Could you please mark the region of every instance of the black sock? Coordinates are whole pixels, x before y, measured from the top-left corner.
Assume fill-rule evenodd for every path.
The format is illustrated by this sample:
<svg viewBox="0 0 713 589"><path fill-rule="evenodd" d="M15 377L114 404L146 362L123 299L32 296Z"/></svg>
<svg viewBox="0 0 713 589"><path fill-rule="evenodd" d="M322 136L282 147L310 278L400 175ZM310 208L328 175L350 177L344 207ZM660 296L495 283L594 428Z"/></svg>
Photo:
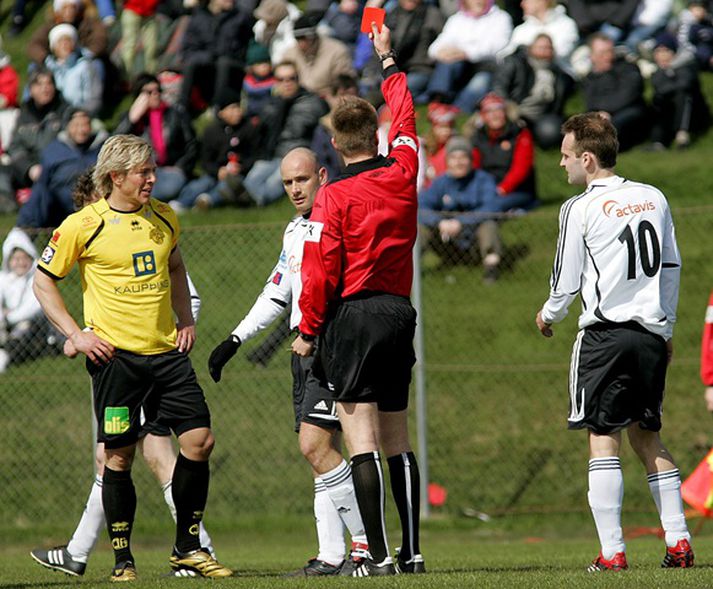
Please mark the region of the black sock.
<svg viewBox="0 0 713 589"><path fill-rule="evenodd" d="M116 564L128 561L134 561L130 548L130 538L136 510L136 494L130 471L114 471L105 466L103 475L102 498L109 537L113 547Z"/></svg>
<svg viewBox="0 0 713 589"><path fill-rule="evenodd" d="M172 482L172 493L176 511L176 537L175 546L179 552L189 552L201 548L199 538L199 526L207 500L210 474L208 461L192 461L179 452L173 475Z"/></svg>
<svg viewBox="0 0 713 589"><path fill-rule="evenodd" d="M413 452L397 454L387 459L390 475L392 493L397 507L401 523L402 533L402 541L400 553L400 558L406 561L410 560L415 554L420 554L419 537L420 502L420 476L416 459Z"/></svg>
<svg viewBox="0 0 713 589"><path fill-rule="evenodd" d="M351 462L352 476L357 500L364 524L369 546L369 550L375 563L381 563L388 555L388 549L384 516L385 498L385 488L383 474L378 451L353 456Z"/></svg>

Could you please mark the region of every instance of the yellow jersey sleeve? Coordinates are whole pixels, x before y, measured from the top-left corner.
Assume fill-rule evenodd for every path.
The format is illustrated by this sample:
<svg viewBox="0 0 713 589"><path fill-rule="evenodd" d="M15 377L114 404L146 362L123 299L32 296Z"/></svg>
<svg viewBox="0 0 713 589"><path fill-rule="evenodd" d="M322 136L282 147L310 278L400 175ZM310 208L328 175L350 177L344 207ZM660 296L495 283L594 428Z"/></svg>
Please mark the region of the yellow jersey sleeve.
<svg viewBox="0 0 713 589"><path fill-rule="evenodd" d="M151 207L159 217L169 228L171 232L171 250L175 249L178 244L180 233L180 227L177 215L173 209L167 204L151 198Z"/></svg>
<svg viewBox="0 0 713 589"><path fill-rule="evenodd" d="M55 279L62 279L70 272L73 266L81 256L92 237L100 229L103 222L100 216L93 211L90 206L80 211L68 216L54 232L42 253L38 262L38 268Z"/></svg>

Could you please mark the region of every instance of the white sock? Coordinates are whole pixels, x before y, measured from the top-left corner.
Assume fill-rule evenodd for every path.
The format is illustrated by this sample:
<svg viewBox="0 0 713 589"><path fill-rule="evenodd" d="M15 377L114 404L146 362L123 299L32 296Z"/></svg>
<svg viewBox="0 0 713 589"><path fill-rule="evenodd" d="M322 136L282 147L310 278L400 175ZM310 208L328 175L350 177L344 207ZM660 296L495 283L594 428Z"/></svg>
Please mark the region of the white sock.
<svg viewBox="0 0 713 589"><path fill-rule="evenodd" d="M172 517L175 523L177 517L175 505L173 500L172 489L172 481L170 480L162 486L163 493L165 502L169 508ZM212 540L205 527L203 522L201 521L199 525L199 540L202 547L207 549L214 558L216 558L216 554L212 544Z"/></svg>
<svg viewBox="0 0 713 589"><path fill-rule="evenodd" d="M623 477L619 457L612 457L597 458L589 460L589 488L588 499L600 541L602 556L607 560L612 558L616 553L625 551L625 546L621 524L621 514L624 490Z"/></svg>
<svg viewBox="0 0 713 589"><path fill-rule="evenodd" d="M79 562L86 563L89 555L94 547L102 530L106 528L106 523L102 501L102 477L97 475L91 489L88 499L86 503L84 512L67 547L68 551L74 560Z"/></svg>
<svg viewBox="0 0 713 589"><path fill-rule="evenodd" d="M344 559L345 554L344 531L344 525L339 513L333 503L321 478L314 478L314 509L319 549L317 559L338 566Z"/></svg>
<svg viewBox="0 0 713 589"><path fill-rule="evenodd" d="M350 467L344 458L341 463L334 469L320 476L326 487L330 498L342 521L349 531L353 543L367 544L367 538L357 501Z"/></svg>
<svg viewBox="0 0 713 589"><path fill-rule="evenodd" d="M678 469L671 470L648 474L648 484L656 505L665 534L666 546L674 547L682 538L689 541L691 537L687 527L680 490L681 486L680 474Z"/></svg>

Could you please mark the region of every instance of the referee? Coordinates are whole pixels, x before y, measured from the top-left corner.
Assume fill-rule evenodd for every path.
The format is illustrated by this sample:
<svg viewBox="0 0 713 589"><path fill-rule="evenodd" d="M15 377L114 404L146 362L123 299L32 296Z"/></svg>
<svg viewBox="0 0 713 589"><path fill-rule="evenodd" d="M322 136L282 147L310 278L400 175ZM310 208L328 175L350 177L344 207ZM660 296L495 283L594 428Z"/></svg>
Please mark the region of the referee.
<svg viewBox="0 0 713 589"><path fill-rule="evenodd" d="M33 289L49 319L87 359L86 365L92 380L99 441L105 448L102 500L115 559L111 581L133 581L137 575L130 544L137 498L130 471L141 428L140 417L142 406L147 420L171 428L178 438L180 451L172 477L173 498L176 509L176 539L169 563L174 570L190 576L225 577L233 574L199 545L199 528L208 495L209 473L208 460L215 442L210 427L210 413L188 356L196 338L184 265L178 247L179 225L170 207L151 198L156 168L150 144L132 135L118 135L108 139L100 151L93 180L101 199L64 219L42 254ZM78 262L84 295L84 319L89 331L83 331L68 312L56 283L67 275Z"/></svg>
<svg viewBox="0 0 713 589"><path fill-rule="evenodd" d="M560 166L566 170L569 183L587 186L584 192L566 201L560 210L558 243L551 280L550 296L536 316L536 325L545 337L552 337L551 323L561 321L578 293L583 302L570 370L570 429L587 429L589 433L589 502L601 544L601 553L587 569L591 572L627 569L621 522L623 479L619 456L623 431L627 431L629 442L646 469L648 482L665 534L666 550L662 567L693 567L694 556L683 510L679 469L660 440L661 414L667 365L672 353L672 334L676 316L681 263L670 210L665 196L655 187L618 177L614 171L618 148L617 134L612 124L595 112L572 116L563 126Z"/></svg>
<svg viewBox="0 0 713 589"><path fill-rule="evenodd" d="M419 545L419 471L409 442L407 422L408 393L415 356L413 348L416 314L409 300L413 272L412 251L417 235L417 200L418 146L413 105L404 74L397 69L387 26L380 33L372 22L372 41L383 66L382 92L394 116L389 136L389 157L377 156L377 117L370 103L355 97L345 97L332 114L334 134L332 143L347 164L343 174L321 189L316 198L305 243L302 271L303 289L298 303L303 315L292 351L303 357L313 354L315 337L320 336L319 353L315 363L337 403L338 413L351 460L354 485L368 540L371 557L353 570L352 576L389 575L397 573L387 545L384 517L384 480L378 448L387 454L393 493L401 521L403 536L398 561L400 572L425 572Z"/></svg>

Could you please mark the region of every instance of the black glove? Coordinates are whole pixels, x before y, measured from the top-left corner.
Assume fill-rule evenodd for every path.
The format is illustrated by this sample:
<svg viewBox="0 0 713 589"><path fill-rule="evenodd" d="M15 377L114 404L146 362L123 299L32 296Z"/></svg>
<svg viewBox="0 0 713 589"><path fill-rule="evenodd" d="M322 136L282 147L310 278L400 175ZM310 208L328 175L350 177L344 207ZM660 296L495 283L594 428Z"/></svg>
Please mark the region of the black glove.
<svg viewBox="0 0 713 589"><path fill-rule="evenodd" d="M241 344L241 340L236 336L231 334L228 338L219 344L212 352L208 362L209 372L214 382L218 383L221 379L222 370L226 363L235 355Z"/></svg>

